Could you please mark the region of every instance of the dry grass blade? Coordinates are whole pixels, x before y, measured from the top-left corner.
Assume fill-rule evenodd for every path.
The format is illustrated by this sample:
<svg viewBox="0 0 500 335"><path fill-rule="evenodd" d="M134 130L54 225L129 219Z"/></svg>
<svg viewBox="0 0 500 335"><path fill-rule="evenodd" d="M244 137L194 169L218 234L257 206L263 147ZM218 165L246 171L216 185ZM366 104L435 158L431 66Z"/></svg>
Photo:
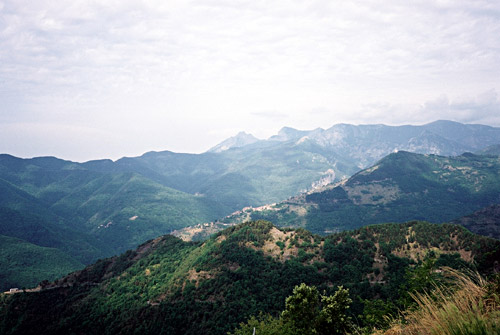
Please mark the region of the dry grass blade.
<svg viewBox="0 0 500 335"><path fill-rule="evenodd" d="M498 295L487 296L487 282L477 273L463 273L446 267L442 273L450 279L451 285L447 286L436 286L432 292L418 293L411 296L417 301L418 308L403 313L405 323L395 324L383 334L387 335L412 334L427 335L463 335L470 334L479 335L500 334L500 308Z"/></svg>

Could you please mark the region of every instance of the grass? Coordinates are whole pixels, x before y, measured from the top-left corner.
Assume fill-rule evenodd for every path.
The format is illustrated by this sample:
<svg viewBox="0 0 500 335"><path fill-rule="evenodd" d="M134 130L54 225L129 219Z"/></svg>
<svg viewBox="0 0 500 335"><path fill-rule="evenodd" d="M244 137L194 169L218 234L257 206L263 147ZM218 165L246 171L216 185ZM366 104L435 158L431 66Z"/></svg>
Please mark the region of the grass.
<svg viewBox="0 0 500 335"><path fill-rule="evenodd" d="M496 284L489 283L478 274L466 274L447 268L444 273L451 279L453 284L449 286L436 286L432 292L421 293L413 295L418 307L413 310L409 310L403 313L402 318L393 322L392 327L384 332L376 332L376 334L393 335L407 334L412 335L480 335L500 334L500 288L498 276Z"/></svg>

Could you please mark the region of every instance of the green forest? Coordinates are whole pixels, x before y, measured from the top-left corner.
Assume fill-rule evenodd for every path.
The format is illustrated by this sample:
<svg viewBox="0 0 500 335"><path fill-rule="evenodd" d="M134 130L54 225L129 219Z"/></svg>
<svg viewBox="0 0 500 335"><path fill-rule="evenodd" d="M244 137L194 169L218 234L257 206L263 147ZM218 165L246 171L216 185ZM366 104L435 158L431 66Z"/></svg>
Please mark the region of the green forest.
<svg viewBox="0 0 500 335"><path fill-rule="evenodd" d="M340 183L328 185L321 189L303 194L264 208L251 209L226 218L222 222L243 222L249 217L253 220L268 220L282 227L302 227L319 234L324 234L357 228L367 225L388 222L405 222L411 220L423 220L435 223L449 222L489 206L497 204L500 200L500 160L498 156L476 155L468 153L454 157L447 157L435 155L424 155L401 151L383 158L373 166L357 173ZM488 234L489 230L478 228L474 231ZM473 225L469 225L469 229L476 229Z"/></svg>
<svg viewBox="0 0 500 335"><path fill-rule="evenodd" d="M2 297L0 312L0 332L6 334L98 333L119 334L155 333L162 334L216 334L243 331L239 323L263 321L282 322L278 317L287 310L287 297L292 296L295 287L305 284L318 290L316 311L320 314L322 310L336 301L332 296L343 294L346 318L358 327L384 327L385 315L396 315L398 311L409 307L414 303L410 294L430 287L440 268L446 266L464 270L475 270L488 277L493 271L494 261L500 259L500 241L475 235L458 225L438 225L415 221L403 224L384 224L365 227L357 230L324 236L315 235L303 229L293 230L279 230L266 220L232 226L204 242L185 242L168 235L147 242L134 251L129 251L118 257L101 260L91 266L51 283L44 282L42 292L7 295ZM318 321L318 327L329 327L328 322Z"/></svg>

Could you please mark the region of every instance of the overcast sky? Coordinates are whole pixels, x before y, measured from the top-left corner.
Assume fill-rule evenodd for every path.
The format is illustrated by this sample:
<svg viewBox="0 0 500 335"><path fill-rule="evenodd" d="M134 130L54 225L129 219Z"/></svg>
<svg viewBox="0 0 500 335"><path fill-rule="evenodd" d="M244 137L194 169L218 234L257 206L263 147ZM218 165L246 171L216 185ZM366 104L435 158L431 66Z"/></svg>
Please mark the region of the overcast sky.
<svg viewBox="0 0 500 335"><path fill-rule="evenodd" d="M500 126L500 1L399 1L241 1L233 0L181 1L164 0L140 1L115 0L93 1L0 0L0 152L25 157L51 155L78 161L139 155L150 150L170 150L178 152L202 152L240 131L246 131L260 138L268 138L284 126L302 129L327 128L337 123L421 124L440 119Z"/></svg>

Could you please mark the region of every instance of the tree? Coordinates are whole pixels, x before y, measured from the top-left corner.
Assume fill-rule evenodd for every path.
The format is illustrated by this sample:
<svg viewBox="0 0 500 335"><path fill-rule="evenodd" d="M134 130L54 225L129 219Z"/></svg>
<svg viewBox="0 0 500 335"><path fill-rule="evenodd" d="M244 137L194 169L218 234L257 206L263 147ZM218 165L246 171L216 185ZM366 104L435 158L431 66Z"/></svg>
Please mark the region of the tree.
<svg viewBox="0 0 500 335"><path fill-rule="evenodd" d="M340 285L333 296L320 295L315 287L310 287L303 283L293 289L293 294L286 299L286 307L282 314L282 319L286 322L290 322L296 329L305 334L347 334L352 328L351 318L346 315L352 301L349 297L349 291Z"/></svg>
<svg viewBox="0 0 500 335"><path fill-rule="evenodd" d="M417 304L416 303L411 295L417 293L430 292L439 281L440 275L435 271L436 267L436 259L434 253L429 253L421 264L412 269L407 269L405 276L405 280L399 288L400 296L398 300L399 305L406 309Z"/></svg>
<svg viewBox="0 0 500 335"><path fill-rule="evenodd" d="M347 334L352 328L351 318L346 315L346 312L349 308L352 301L349 297L348 289L344 289L341 285L333 296L329 296L321 295L321 302L322 308L316 319L315 326L317 334Z"/></svg>
<svg viewBox="0 0 500 335"><path fill-rule="evenodd" d="M308 286L303 283L300 285L295 287L292 295L286 298L285 303L285 309L282 314L283 321L289 322L297 329L306 333L311 333L314 324L313 320L315 320L317 312L319 294L317 288Z"/></svg>
<svg viewBox="0 0 500 335"><path fill-rule="evenodd" d="M245 323L241 323L238 329L235 330L233 334L236 335L250 335L254 334L255 329L255 335L300 335L304 334L295 329L290 323L285 323L281 318L275 318L270 315L261 313L257 317L253 316Z"/></svg>
<svg viewBox="0 0 500 335"><path fill-rule="evenodd" d="M285 309L281 314L281 318L275 318L269 315L265 315L261 313L258 317L253 316L245 323L240 324L239 328L234 331L233 335L252 335L254 328L257 335L301 335L305 334L332 335L348 334L354 329L351 320L346 313L349 308L352 301L349 297L349 291L340 285L333 296L320 295L316 287L307 285L303 283L295 287L292 295L286 298L285 303Z"/></svg>

